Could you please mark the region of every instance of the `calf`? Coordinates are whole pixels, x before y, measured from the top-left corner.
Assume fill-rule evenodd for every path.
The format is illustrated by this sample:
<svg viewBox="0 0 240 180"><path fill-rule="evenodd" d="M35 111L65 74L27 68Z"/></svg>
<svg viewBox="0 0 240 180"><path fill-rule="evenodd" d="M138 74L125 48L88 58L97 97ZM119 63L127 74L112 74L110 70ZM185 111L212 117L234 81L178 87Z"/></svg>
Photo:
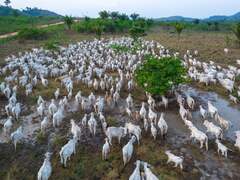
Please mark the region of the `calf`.
<svg viewBox="0 0 240 180"><path fill-rule="evenodd" d="M167 163L174 162L175 163L175 167L179 166L182 171L183 167L183 164L182 166L183 161L183 157L179 157L173 154L168 150L169 151L165 151L165 153L168 157L168 159Z"/></svg>

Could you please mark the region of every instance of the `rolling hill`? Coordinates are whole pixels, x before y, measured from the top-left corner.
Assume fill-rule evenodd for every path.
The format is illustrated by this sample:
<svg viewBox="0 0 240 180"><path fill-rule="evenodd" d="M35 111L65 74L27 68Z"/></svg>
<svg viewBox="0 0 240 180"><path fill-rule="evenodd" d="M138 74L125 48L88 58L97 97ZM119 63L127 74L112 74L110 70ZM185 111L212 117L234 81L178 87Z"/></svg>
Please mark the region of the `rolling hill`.
<svg viewBox="0 0 240 180"><path fill-rule="evenodd" d="M207 18L203 19L199 19L202 21L209 22L224 21L228 22L233 21L239 21L240 23L240 12L239 12L235 14L230 16L219 15L211 16ZM170 22L183 21L187 22L191 22L197 19L195 18L179 16L169 16L171 17L166 17L154 19L157 21Z"/></svg>
<svg viewBox="0 0 240 180"><path fill-rule="evenodd" d="M14 9L10 7L4 6L0 6L0 16L13 16L11 15L17 16L21 15L22 16L28 16L41 17L39 16L46 17L60 17L62 16L54 12L47 10L40 9L36 8L30 8L26 7L28 8L22 10Z"/></svg>
<svg viewBox="0 0 240 180"><path fill-rule="evenodd" d="M239 12L235 14L230 16L211 16L208 18L203 20L206 21L240 21L240 12Z"/></svg>
<svg viewBox="0 0 240 180"><path fill-rule="evenodd" d="M28 15L31 16L52 16L50 17L62 16L54 12L47 10L40 9L36 8L27 8L21 11L23 12L23 13Z"/></svg>

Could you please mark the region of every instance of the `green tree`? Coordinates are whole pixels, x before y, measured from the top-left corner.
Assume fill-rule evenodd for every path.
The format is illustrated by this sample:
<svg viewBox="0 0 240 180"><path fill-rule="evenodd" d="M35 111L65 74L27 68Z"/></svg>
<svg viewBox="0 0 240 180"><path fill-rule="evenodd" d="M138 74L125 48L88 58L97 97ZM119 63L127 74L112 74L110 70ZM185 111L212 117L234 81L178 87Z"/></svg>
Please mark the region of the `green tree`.
<svg viewBox="0 0 240 180"><path fill-rule="evenodd" d="M214 22L214 29L215 31L219 31L219 22Z"/></svg>
<svg viewBox="0 0 240 180"><path fill-rule="evenodd" d="M20 14L17 10L13 10L12 13L14 17L16 17L20 16Z"/></svg>
<svg viewBox="0 0 240 180"><path fill-rule="evenodd" d="M137 41L139 37L145 36L146 34L145 29L141 27L137 26L133 26L129 31L130 36L135 40L133 41Z"/></svg>
<svg viewBox="0 0 240 180"><path fill-rule="evenodd" d="M234 26L233 26L232 30L235 35L236 36L238 45L240 46L240 23L238 23Z"/></svg>
<svg viewBox="0 0 240 180"><path fill-rule="evenodd" d="M120 14L118 13L120 12L114 11L110 13L110 17L115 20L116 19L118 19Z"/></svg>
<svg viewBox="0 0 240 180"><path fill-rule="evenodd" d="M179 59L171 57L160 58L160 59L150 56L145 61L142 65L138 66L137 70L135 72L134 76L136 81L138 85L144 89L146 91L154 95L163 95L167 93L170 89L177 86L182 83L186 82L186 75L187 71L186 70Z"/></svg>
<svg viewBox="0 0 240 180"><path fill-rule="evenodd" d="M200 23L200 20L198 19L194 19L193 23L197 25L198 24Z"/></svg>
<svg viewBox="0 0 240 180"><path fill-rule="evenodd" d="M146 25L149 27L153 25L154 24L154 20L152 19L147 19L146 21Z"/></svg>
<svg viewBox="0 0 240 180"><path fill-rule="evenodd" d="M123 13L124 14L120 14L118 18L121 20L129 20L129 19L128 15L127 15Z"/></svg>
<svg viewBox="0 0 240 180"><path fill-rule="evenodd" d="M183 24L181 23L176 23L174 26L176 31L178 35L178 40L180 40L180 36L184 28L185 28Z"/></svg>
<svg viewBox="0 0 240 180"><path fill-rule="evenodd" d="M106 19L110 16L108 12L105 10L104 11L100 11L99 14L100 18L102 19Z"/></svg>
<svg viewBox="0 0 240 180"><path fill-rule="evenodd" d="M97 20L94 25L93 30L95 33L98 39L101 39L102 34L104 30L103 20L102 22L101 19L97 19Z"/></svg>
<svg viewBox="0 0 240 180"><path fill-rule="evenodd" d="M4 3L7 7L8 6L11 4L11 1L9 0L5 0Z"/></svg>
<svg viewBox="0 0 240 180"><path fill-rule="evenodd" d="M72 26L72 25L74 22L74 20L72 16L67 16L67 14L64 18L64 22L68 28L70 30Z"/></svg>
<svg viewBox="0 0 240 180"><path fill-rule="evenodd" d="M146 23L146 19L144 18L138 18L135 22L134 20L134 25L137 26L142 27L140 28L145 28L147 24Z"/></svg>
<svg viewBox="0 0 240 180"><path fill-rule="evenodd" d="M103 27L101 26L96 26L95 29L95 33L98 39L100 40L103 32Z"/></svg>
<svg viewBox="0 0 240 180"><path fill-rule="evenodd" d="M134 21L138 19L139 15L139 14L134 13L130 15L131 19Z"/></svg>
<svg viewBox="0 0 240 180"><path fill-rule="evenodd" d="M211 22L207 22L208 28L209 31L212 24Z"/></svg>
<svg viewBox="0 0 240 180"><path fill-rule="evenodd" d="M91 20L90 17L86 16L85 15L84 19L87 23L88 22Z"/></svg>

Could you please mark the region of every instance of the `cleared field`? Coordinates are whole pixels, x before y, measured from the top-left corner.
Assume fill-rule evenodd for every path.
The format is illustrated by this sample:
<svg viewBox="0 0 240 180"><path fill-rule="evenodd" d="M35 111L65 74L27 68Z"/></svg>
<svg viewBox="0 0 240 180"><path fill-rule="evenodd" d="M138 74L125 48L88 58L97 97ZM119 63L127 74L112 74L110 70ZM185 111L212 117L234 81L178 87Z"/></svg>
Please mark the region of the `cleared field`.
<svg viewBox="0 0 240 180"><path fill-rule="evenodd" d="M55 23L61 21L61 18L57 17L40 17L40 18L24 16L15 17L11 16L7 17L6 16L2 16L1 18L0 16L0 35L4 35L3 34L15 32L23 28L38 26L46 24L50 24Z"/></svg>
<svg viewBox="0 0 240 180"><path fill-rule="evenodd" d="M176 33L170 33L169 31L165 31L158 28L154 28L147 36L146 39L150 40L154 40L159 42L163 45L171 50L180 52L181 55L185 54L187 50L199 50L199 56L198 60L207 61L205 62L213 61L222 65L236 64L236 59L240 59L240 48L238 47L232 42L229 47L226 44L226 37L228 36L230 39L235 40L235 36L231 31L227 32L222 32L200 31L183 31L179 42ZM224 52L224 48L229 48L230 52L226 55Z"/></svg>

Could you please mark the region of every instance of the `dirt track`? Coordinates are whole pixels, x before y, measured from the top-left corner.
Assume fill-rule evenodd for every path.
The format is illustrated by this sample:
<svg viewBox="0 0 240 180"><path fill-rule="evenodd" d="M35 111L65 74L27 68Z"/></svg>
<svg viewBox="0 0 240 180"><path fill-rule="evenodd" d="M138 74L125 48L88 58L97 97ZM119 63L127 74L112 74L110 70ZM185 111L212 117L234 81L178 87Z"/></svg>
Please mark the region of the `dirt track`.
<svg viewBox="0 0 240 180"><path fill-rule="evenodd" d="M46 28L52 26L64 24L64 23L62 20L61 22L53 23L54 24L49 24L37 26L37 28ZM19 33L17 32L11 32L13 33L9 33L2 35L0 35L0 39L8 38L9 37L15 36ZM75 20L76 23L78 20Z"/></svg>

